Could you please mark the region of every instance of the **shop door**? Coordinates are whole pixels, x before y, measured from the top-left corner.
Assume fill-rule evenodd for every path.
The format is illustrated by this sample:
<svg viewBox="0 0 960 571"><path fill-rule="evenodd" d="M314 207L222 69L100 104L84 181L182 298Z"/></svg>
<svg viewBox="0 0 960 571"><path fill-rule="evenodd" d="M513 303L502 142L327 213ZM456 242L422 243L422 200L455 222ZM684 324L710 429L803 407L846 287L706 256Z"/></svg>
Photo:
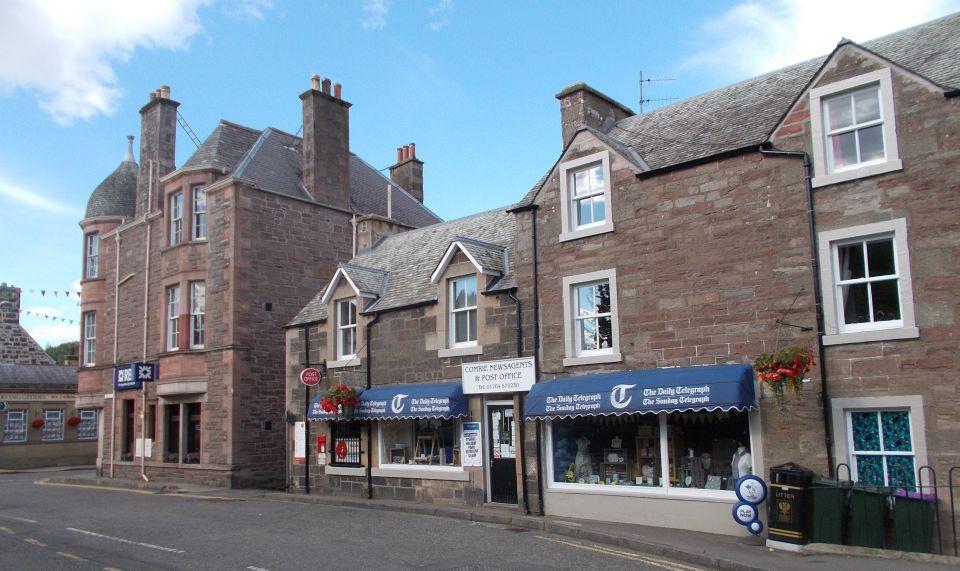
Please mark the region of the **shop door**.
<svg viewBox="0 0 960 571"><path fill-rule="evenodd" d="M515 419L512 405L491 405L487 407L488 437L488 454L490 470L490 501L496 503L517 504L516 449Z"/></svg>

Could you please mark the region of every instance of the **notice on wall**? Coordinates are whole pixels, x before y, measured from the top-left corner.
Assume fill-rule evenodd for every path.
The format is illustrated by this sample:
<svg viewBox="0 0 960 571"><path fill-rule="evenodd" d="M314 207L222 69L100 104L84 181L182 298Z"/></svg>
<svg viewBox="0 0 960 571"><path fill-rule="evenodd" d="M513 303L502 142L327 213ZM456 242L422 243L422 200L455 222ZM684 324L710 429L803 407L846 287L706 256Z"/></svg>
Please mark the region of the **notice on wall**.
<svg viewBox="0 0 960 571"><path fill-rule="evenodd" d="M481 426L480 422L464 422L462 426L462 441L461 445L463 466L482 466L482 449Z"/></svg>
<svg viewBox="0 0 960 571"><path fill-rule="evenodd" d="M145 457L148 458L152 457L153 453L152 448L153 440L148 438L148 439L137 438L135 444L135 457L139 458L144 456L144 447L145 449Z"/></svg>
<svg viewBox="0 0 960 571"><path fill-rule="evenodd" d="M294 460L297 462L305 462L306 458L306 441L305 422L300 421L295 423L294 431L295 435L294 442Z"/></svg>

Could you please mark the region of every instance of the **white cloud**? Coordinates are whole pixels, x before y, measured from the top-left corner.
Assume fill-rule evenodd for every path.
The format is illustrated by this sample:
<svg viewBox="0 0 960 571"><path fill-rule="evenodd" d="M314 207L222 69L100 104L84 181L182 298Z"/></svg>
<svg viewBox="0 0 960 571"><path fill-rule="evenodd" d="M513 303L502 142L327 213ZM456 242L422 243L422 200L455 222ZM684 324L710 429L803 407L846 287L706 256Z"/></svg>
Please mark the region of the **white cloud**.
<svg viewBox="0 0 960 571"><path fill-rule="evenodd" d="M224 9L226 13L234 18L247 19L264 20L266 11L271 10L274 6L273 0L238 0L227 4Z"/></svg>
<svg viewBox="0 0 960 571"><path fill-rule="evenodd" d="M54 346L67 342L79 341L80 333L80 326L76 324L60 323L59 320L55 323L42 320L38 323L23 326L27 331L41 347Z"/></svg>
<svg viewBox="0 0 960 571"><path fill-rule="evenodd" d="M36 95L42 108L58 123L66 125L75 121L113 112L121 94L113 66L128 61L137 48L182 48L192 36L201 31L197 9L211 0L173 0L151 1L109 0L5 0L0 3L0 52L7 55L0 59L0 95L23 89Z"/></svg>
<svg viewBox="0 0 960 571"><path fill-rule="evenodd" d="M366 17L361 22L362 27L369 29L383 29L386 25L386 18L389 12L389 0L364 0L362 4L362 9Z"/></svg>
<svg viewBox="0 0 960 571"><path fill-rule="evenodd" d="M704 46L683 62L681 67L689 69L709 69L713 74L726 80L734 80L753 76L821 55L826 55L844 38L860 43L960 10L960 0L914 0L907 2L896 0L847 0L776 0L763 2L748 0L737 4L715 19L704 24L702 38Z"/></svg>
<svg viewBox="0 0 960 571"><path fill-rule="evenodd" d="M82 212L80 208L74 205L58 202L50 199L40 194L0 180L0 197L6 197L30 207L49 212L68 214L74 216L82 216Z"/></svg>
<svg viewBox="0 0 960 571"><path fill-rule="evenodd" d="M430 17L430 21L427 27L433 31L438 31L446 27L450 22L450 15L453 10L453 0L441 0L436 4L428 9L428 13Z"/></svg>

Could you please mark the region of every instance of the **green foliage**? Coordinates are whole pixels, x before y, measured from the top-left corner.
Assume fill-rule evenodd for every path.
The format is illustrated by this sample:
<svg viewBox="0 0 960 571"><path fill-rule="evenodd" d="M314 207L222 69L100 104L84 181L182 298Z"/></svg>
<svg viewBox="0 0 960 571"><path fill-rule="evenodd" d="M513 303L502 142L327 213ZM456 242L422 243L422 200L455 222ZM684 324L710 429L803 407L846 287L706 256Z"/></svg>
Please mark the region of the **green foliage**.
<svg viewBox="0 0 960 571"><path fill-rule="evenodd" d="M64 366L66 357L77 357L79 354L79 344L78 340L73 342L68 342L55 346L51 346L48 344L44 351L58 364Z"/></svg>

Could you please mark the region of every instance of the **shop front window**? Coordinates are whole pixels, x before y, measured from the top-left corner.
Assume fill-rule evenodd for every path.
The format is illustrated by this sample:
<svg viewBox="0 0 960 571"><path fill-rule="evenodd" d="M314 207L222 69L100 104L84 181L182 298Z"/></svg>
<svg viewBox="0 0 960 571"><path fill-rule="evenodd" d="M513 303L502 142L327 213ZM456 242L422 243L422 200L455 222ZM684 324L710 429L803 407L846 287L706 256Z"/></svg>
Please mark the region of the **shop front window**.
<svg viewBox="0 0 960 571"><path fill-rule="evenodd" d="M581 417L555 420L551 422L552 468L552 487L588 485L648 488L675 488L717 490L732 490L736 471L741 475L752 472L752 464L749 448L749 424L746 412L723 412L717 411L626 415L613 417Z"/></svg>
<svg viewBox="0 0 960 571"><path fill-rule="evenodd" d="M357 467L361 465L361 425L356 422L331 422L331 435L333 458L333 465Z"/></svg>
<svg viewBox="0 0 960 571"><path fill-rule="evenodd" d="M380 466L399 465L454 466L460 466L460 425L457 419L415 419L411 420L385 421L380 423Z"/></svg>

